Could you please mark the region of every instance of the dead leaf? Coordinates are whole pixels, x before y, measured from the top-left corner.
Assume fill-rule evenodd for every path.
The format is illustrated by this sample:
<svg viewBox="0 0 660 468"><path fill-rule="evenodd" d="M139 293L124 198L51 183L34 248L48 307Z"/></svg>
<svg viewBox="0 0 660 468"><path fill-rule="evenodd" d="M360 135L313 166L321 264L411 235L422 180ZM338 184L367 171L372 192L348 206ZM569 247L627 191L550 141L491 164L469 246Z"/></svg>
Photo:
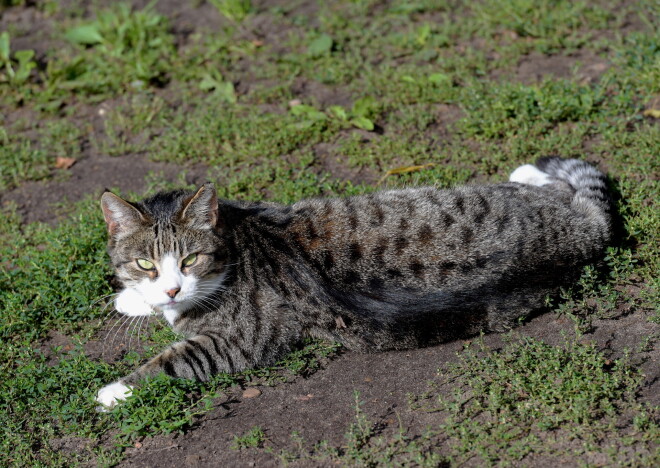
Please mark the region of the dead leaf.
<svg viewBox="0 0 660 468"><path fill-rule="evenodd" d="M293 99L289 101L288 104L291 107L295 107L301 105L302 103L300 99Z"/></svg>
<svg viewBox="0 0 660 468"><path fill-rule="evenodd" d="M257 39L255 39L250 42L256 47L260 47L264 45L264 41Z"/></svg>
<svg viewBox="0 0 660 468"><path fill-rule="evenodd" d="M336 318L335 316L335 320L337 328L343 328L343 329L347 328L347 327L342 317L341 316L337 316Z"/></svg>
<svg viewBox="0 0 660 468"><path fill-rule="evenodd" d="M55 164L55 168L60 169L68 169L72 167L76 162L76 158L62 157L57 157L56 160Z"/></svg>
<svg viewBox="0 0 660 468"><path fill-rule="evenodd" d="M143 444L140 442L135 442L134 445L134 447L140 449L138 448L142 448Z"/></svg>
<svg viewBox="0 0 660 468"><path fill-rule="evenodd" d="M419 171L431 167L435 165L434 163L428 163L423 165L407 166L395 168L388 170L381 178L376 185L380 185L388 176L392 175L401 174Z"/></svg>
<svg viewBox="0 0 660 468"><path fill-rule="evenodd" d="M311 400L314 396L313 394L306 394L308 395L300 396L296 397L296 400L301 401L307 401Z"/></svg>
<svg viewBox="0 0 660 468"><path fill-rule="evenodd" d="M507 30L503 31L502 35L510 39L512 39L514 40L519 38L519 34L516 32L512 30Z"/></svg>
<svg viewBox="0 0 660 468"><path fill-rule="evenodd" d="M650 109L648 109L643 112L643 115L646 116L658 119L660 119L660 109L656 109L652 108Z"/></svg>
<svg viewBox="0 0 660 468"><path fill-rule="evenodd" d="M242 393L243 398L247 398L247 399L251 398L255 398L261 395L262 393L259 389L252 387L251 387L247 389Z"/></svg>

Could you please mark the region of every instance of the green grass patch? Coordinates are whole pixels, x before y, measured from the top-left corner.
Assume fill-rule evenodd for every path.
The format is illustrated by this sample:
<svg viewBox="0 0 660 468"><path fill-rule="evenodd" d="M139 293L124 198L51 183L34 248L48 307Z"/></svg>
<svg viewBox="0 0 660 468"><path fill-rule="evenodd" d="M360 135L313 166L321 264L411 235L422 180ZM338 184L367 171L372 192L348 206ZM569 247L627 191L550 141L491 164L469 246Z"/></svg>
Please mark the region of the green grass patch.
<svg viewBox="0 0 660 468"><path fill-rule="evenodd" d="M68 91L84 95L105 94L122 90L135 89L139 90L152 85L161 86L169 80L167 73L171 66L175 51L172 36L169 32L167 19L153 10L153 2L144 9L135 11L126 3L118 3L112 8L100 11L92 22L85 22L72 26L65 31L64 36L77 47L74 51L66 49L56 60L49 62L47 77L49 88L58 91Z"/></svg>
<svg viewBox="0 0 660 468"><path fill-rule="evenodd" d="M438 429L450 436L450 447L452 463L464 463L469 460L490 464L523 460L529 454L547 453L556 456L563 452L569 453L574 450L583 453L601 444L608 446L608 441L601 438L603 433L613 429L628 409L636 412L636 419L631 432L638 435L636 447L621 453L611 453L611 463L620 463L637 450L635 456L650 462L654 456L652 441L658 437L658 425L652 422L654 409L635 402L635 395L641 384L641 378L628 363L626 357L616 360L607 359L592 343L584 344L568 339L563 346L551 346L539 341L527 338L520 341L510 341L501 351L495 351L478 342L476 346L467 347L462 354L460 363L441 370L442 379L449 380L457 379L466 384L451 396L440 395L434 403L424 409L448 412L447 417ZM569 441L581 440L576 450Z"/></svg>
<svg viewBox="0 0 660 468"><path fill-rule="evenodd" d="M547 80L537 86L527 86L520 84L504 83L496 87L491 84L476 84L467 90L461 104L468 115L461 123L462 129L469 135L477 135L489 138L511 137L517 134L541 134L561 122L585 120L592 118L598 113L604 99L604 90L577 85L567 80Z"/></svg>
<svg viewBox="0 0 660 468"><path fill-rule="evenodd" d="M27 180L39 180L47 177L50 173L50 169L49 165L50 159L44 151L36 147L27 139L21 136L11 134L5 127L0 127L0 190L6 190L14 187Z"/></svg>
<svg viewBox="0 0 660 468"><path fill-rule="evenodd" d="M552 0L533 1L529 0L487 0L482 2L474 3L471 8L479 23L492 31L510 31L522 37L527 37L537 39L544 39L547 43L546 47L565 47L578 39L576 36L582 35L584 29L605 29L608 25L608 20L612 18L613 14L599 5L584 1ZM588 35L581 40L587 40Z"/></svg>

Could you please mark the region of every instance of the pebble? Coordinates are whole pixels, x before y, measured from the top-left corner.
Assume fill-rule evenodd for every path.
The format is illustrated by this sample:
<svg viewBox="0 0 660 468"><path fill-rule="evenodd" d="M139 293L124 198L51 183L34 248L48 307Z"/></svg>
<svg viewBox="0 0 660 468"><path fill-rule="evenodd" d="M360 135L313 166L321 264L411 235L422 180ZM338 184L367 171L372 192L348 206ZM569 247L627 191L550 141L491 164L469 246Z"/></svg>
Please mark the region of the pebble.
<svg viewBox="0 0 660 468"><path fill-rule="evenodd" d="M242 393L243 398L255 398L261 395L262 393L259 389L252 387L249 388L243 391L243 395Z"/></svg>

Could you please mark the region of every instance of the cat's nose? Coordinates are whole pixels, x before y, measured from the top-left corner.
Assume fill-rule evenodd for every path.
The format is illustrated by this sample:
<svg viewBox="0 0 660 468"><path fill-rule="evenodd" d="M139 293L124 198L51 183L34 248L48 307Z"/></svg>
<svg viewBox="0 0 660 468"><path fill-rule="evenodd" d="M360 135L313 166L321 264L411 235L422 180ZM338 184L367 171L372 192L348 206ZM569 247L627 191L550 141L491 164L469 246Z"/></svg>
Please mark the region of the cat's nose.
<svg viewBox="0 0 660 468"><path fill-rule="evenodd" d="M180 290L180 288L173 288L165 291L167 295L171 298L173 298L177 295Z"/></svg>

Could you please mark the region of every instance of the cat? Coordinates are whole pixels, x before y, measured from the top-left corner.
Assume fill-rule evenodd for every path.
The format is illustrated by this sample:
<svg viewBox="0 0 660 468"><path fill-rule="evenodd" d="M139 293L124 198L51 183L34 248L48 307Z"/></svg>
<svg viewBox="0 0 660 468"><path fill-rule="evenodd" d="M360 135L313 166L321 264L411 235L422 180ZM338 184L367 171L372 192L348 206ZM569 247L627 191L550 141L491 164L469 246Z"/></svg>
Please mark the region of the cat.
<svg viewBox="0 0 660 468"><path fill-rule="evenodd" d="M440 190L430 187L391 190L353 197L306 199L288 206L264 202L218 201L214 185L207 183L195 192L180 190L157 194L138 203L129 202L106 190L100 200L109 235L108 250L117 276L124 286L115 301L116 311L129 316L162 315L175 331L186 336L127 376L100 389L96 398L105 410L128 396L142 378L164 372L171 377L204 380L219 372L233 372L274 363L308 336L337 341L349 349L368 352L425 346L486 331L507 331L529 312L541 308L548 294L575 276L582 266L599 258L612 239L612 205L604 175L586 162L549 157L515 169L507 183Z"/></svg>

